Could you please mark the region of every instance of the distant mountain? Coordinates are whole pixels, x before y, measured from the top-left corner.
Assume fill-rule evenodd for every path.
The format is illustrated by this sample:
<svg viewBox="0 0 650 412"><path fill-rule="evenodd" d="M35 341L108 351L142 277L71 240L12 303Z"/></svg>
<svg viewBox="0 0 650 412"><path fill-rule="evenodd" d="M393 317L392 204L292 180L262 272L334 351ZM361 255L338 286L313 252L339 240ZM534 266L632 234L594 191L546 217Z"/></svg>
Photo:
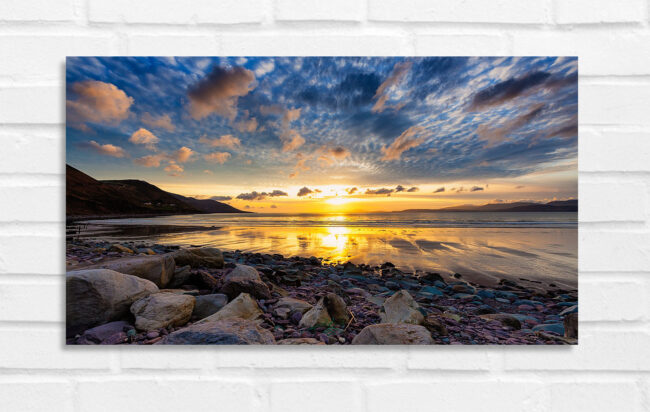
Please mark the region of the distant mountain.
<svg viewBox="0 0 650 412"><path fill-rule="evenodd" d="M97 217L105 217L178 214L209 213L246 213L226 204L212 200L201 200L170 193L162 190L144 181L136 180L113 180L99 181L91 177L69 165L66 165L66 214L68 218Z"/></svg>
<svg viewBox="0 0 650 412"><path fill-rule="evenodd" d="M578 199L573 199L564 201L553 201L546 203L520 202L504 203L495 203L482 205L478 206L474 205L464 205L435 209L409 209L397 212L395 213L416 212L420 213L433 212L578 212Z"/></svg>

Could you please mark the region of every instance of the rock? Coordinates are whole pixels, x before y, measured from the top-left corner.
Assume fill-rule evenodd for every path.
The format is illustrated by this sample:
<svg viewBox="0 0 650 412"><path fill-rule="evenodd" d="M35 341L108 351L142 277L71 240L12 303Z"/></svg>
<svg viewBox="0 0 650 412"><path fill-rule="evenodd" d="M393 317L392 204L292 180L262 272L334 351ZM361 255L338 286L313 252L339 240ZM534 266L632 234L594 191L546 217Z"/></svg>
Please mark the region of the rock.
<svg viewBox="0 0 650 412"><path fill-rule="evenodd" d="M447 336L448 332L446 327L437 316L433 315L428 315L423 324L424 327L428 329L431 333L435 333L436 335Z"/></svg>
<svg viewBox="0 0 650 412"><path fill-rule="evenodd" d="M504 325L511 327L517 330L521 329L521 322L515 317L509 314L503 313L495 313L493 314L484 314L479 316L480 318L488 320L493 320L498 321Z"/></svg>
<svg viewBox="0 0 650 412"><path fill-rule="evenodd" d="M112 244L108 250L110 252L128 253L132 254L135 253L131 249L120 244Z"/></svg>
<svg viewBox="0 0 650 412"><path fill-rule="evenodd" d="M181 326L187 323L191 316L195 303L195 297L188 295L184 295L165 292L150 295L133 303L130 309L135 317L135 325L138 330L150 331L169 326Z"/></svg>
<svg viewBox="0 0 650 412"><path fill-rule="evenodd" d="M457 284L452 286L452 290L457 293L475 294L475 289L472 287L466 284Z"/></svg>
<svg viewBox="0 0 650 412"><path fill-rule="evenodd" d="M564 316L573 313L577 313L578 311L578 305L576 305L568 307L561 312L560 312L559 316Z"/></svg>
<svg viewBox="0 0 650 412"><path fill-rule="evenodd" d="M152 282L135 276L127 275L109 269L86 269L77 271L68 272L66 276L66 330L67 336L73 336L95 326L112 321L121 320L129 316L129 309L132 303L140 299L158 291L158 287Z"/></svg>
<svg viewBox="0 0 650 412"><path fill-rule="evenodd" d="M177 266L175 270L171 281L169 282L168 287L173 288L177 288L188 282L191 274L191 267L188 265L180 267Z"/></svg>
<svg viewBox="0 0 650 412"><path fill-rule="evenodd" d="M208 290L212 292L218 288L219 284L217 280L211 274L204 270L197 270L190 274L188 282L203 290Z"/></svg>
<svg viewBox="0 0 650 412"><path fill-rule="evenodd" d="M565 332L563 324L558 323L555 323L551 324L540 324L533 327L532 330L535 332L541 331L546 332L552 332L558 334L556 335L564 336Z"/></svg>
<svg viewBox="0 0 650 412"><path fill-rule="evenodd" d="M173 259L167 255L157 255L153 256L137 256L120 258L102 262L88 267L85 269L109 269L121 273L136 276L150 281L154 283L159 287L166 287L173 277L174 272L176 267Z"/></svg>
<svg viewBox="0 0 650 412"><path fill-rule="evenodd" d="M352 341L352 345L418 345L433 344L434 342L428 330L422 326L410 324L403 324L382 323L380 324L370 325L364 328Z"/></svg>
<svg viewBox="0 0 650 412"><path fill-rule="evenodd" d="M312 305L305 301L289 297L284 297L279 299L277 303L273 307L273 311L275 315L287 320L291 313L298 312L302 315L303 314L311 309Z"/></svg>
<svg viewBox="0 0 650 412"><path fill-rule="evenodd" d="M395 290L396 291L400 289L400 285L396 282L392 281L386 281L384 286L391 290Z"/></svg>
<svg viewBox="0 0 650 412"><path fill-rule="evenodd" d="M299 325L300 328L327 327L332 324L332 320L325 306L324 302L324 298L321 298L315 306L304 314L301 319Z"/></svg>
<svg viewBox="0 0 650 412"><path fill-rule="evenodd" d="M169 345L233 345L264 344L271 345L276 343L272 333L258 326L257 322L236 318L205 322L198 323L171 333L161 340L158 344Z"/></svg>
<svg viewBox="0 0 650 412"><path fill-rule="evenodd" d="M192 316L193 319L202 319L207 317L217 312L223 308L228 302L228 297L224 294L210 294L204 295L196 296L196 300Z"/></svg>
<svg viewBox="0 0 650 412"><path fill-rule="evenodd" d="M201 248L193 248L181 249L171 254L177 265L182 266L188 265L194 268L204 267L220 269L224 267L224 259L220 250L212 247L205 247Z"/></svg>
<svg viewBox="0 0 650 412"><path fill-rule="evenodd" d="M439 281L444 283L444 279L442 277L439 273L427 272L427 273L419 278L423 280L430 282L434 282Z"/></svg>
<svg viewBox="0 0 650 412"><path fill-rule="evenodd" d="M237 318L248 320L253 320L258 318L263 314L256 301L247 293L243 293L234 299L217 312L199 321L199 323L209 322L226 319Z"/></svg>
<svg viewBox="0 0 650 412"><path fill-rule="evenodd" d="M252 267L243 265L237 265L235 269L224 278L224 283L220 291L222 293L226 294L231 300L241 293L247 293L258 299L270 299L271 295L268 287L261 279L256 269Z"/></svg>
<svg viewBox="0 0 650 412"><path fill-rule="evenodd" d="M495 294L493 291L486 289L482 289L477 292L476 295L481 297L482 298L488 298L492 299L495 298Z"/></svg>
<svg viewBox="0 0 650 412"><path fill-rule="evenodd" d="M578 313L571 313L566 315L563 321L564 331L564 336L568 338L578 339Z"/></svg>
<svg viewBox="0 0 650 412"><path fill-rule="evenodd" d="M87 330L77 339L75 343L82 344L99 344L109 339L114 335L123 333L125 331L133 328L128 322L122 321L114 321ZM120 340L122 336L120 335L117 340Z"/></svg>
<svg viewBox="0 0 650 412"><path fill-rule="evenodd" d="M425 293L430 294L434 296L443 296L443 293L437 288L433 286L425 286L420 289L419 293Z"/></svg>
<svg viewBox="0 0 650 412"><path fill-rule="evenodd" d="M332 320L337 323L342 324L347 324L350 318L345 301L339 296L333 293L328 293L324 299L324 303L328 313Z"/></svg>
<svg viewBox="0 0 650 412"><path fill-rule="evenodd" d="M383 307L383 312L379 312L383 323L400 323L421 324L424 320L424 316L419 310L419 306L406 290L400 290L384 302Z"/></svg>
<svg viewBox="0 0 650 412"><path fill-rule="evenodd" d="M287 338L289 339L285 339L277 341L278 346L279 345L325 345L325 343L317 339L313 338Z"/></svg>

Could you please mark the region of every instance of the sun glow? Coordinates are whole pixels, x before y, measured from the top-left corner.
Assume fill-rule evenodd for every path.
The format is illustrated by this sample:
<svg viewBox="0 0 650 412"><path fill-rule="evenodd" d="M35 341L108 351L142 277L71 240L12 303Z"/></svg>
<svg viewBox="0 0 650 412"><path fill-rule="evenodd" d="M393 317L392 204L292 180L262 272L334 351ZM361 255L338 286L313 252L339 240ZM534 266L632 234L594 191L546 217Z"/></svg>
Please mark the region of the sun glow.
<svg viewBox="0 0 650 412"><path fill-rule="evenodd" d="M351 200L345 198L339 197L334 197L326 200L324 201L328 204L333 205L342 205L347 203Z"/></svg>

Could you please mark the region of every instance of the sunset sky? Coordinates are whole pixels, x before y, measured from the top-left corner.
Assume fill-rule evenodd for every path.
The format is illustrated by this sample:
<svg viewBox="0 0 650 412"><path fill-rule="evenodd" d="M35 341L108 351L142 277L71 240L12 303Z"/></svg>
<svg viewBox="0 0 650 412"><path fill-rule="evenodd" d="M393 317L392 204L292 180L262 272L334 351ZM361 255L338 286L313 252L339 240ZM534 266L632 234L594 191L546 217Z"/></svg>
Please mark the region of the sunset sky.
<svg viewBox="0 0 650 412"><path fill-rule="evenodd" d="M80 57L67 59L67 163L98 179L142 179L174 193L224 201L243 210L262 212L317 212L330 213L397 210L520 200L546 201L577 197L577 59L564 57L494 58L237 57L116 58Z"/></svg>

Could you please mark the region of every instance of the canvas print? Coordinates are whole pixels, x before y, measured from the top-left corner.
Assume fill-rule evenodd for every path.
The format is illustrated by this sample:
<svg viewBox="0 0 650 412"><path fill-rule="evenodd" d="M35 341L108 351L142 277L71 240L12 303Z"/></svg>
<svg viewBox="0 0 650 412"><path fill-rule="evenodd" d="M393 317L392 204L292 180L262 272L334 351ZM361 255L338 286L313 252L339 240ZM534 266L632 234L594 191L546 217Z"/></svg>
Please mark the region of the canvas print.
<svg viewBox="0 0 650 412"><path fill-rule="evenodd" d="M577 243L578 227L578 62L576 57L68 57L66 67L66 343L72 345L211 345L234 344L304 345L556 345L578 343Z"/></svg>

